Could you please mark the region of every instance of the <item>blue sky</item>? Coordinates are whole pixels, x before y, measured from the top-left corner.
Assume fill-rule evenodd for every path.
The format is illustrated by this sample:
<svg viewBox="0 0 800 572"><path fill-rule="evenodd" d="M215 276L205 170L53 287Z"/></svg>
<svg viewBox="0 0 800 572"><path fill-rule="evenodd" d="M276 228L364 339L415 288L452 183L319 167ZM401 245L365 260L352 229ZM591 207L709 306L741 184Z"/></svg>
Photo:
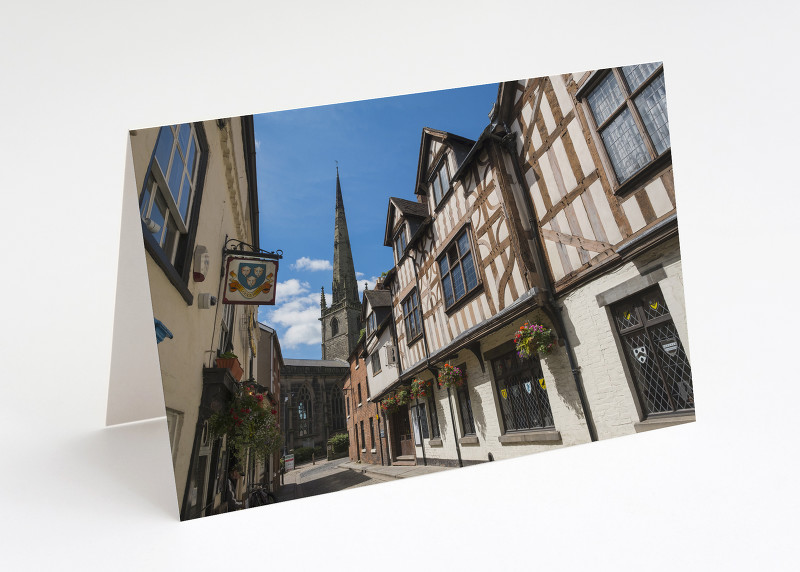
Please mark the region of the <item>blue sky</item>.
<svg viewBox="0 0 800 572"><path fill-rule="evenodd" d="M392 250L383 245L388 199L393 196L416 200L413 193L423 127L431 127L475 140L489 122L488 116L497 94L497 83L479 86L264 114L254 116L261 246L265 250L283 250L284 256L279 267L275 306L260 306L258 320L278 330L284 358L320 359L321 353L320 306L320 288L324 285L329 304L332 278L334 216L337 160L355 268L361 291L366 281L373 288L375 278L393 266Z"/></svg>

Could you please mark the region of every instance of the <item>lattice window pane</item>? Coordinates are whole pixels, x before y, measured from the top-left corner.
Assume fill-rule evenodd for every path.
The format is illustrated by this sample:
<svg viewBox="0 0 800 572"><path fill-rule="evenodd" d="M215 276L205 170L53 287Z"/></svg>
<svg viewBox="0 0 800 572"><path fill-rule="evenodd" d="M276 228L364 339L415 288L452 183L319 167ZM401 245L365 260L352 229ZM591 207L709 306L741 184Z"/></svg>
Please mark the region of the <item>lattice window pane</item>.
<svg viewBox="0 0 800 572"><path fill-rule="evenodd" d="M650 295L643 298L643 310L648 321L669 314L669 311L661 295L657 291L653 291Z"/></svg>
<svg viewBox="0 0 800 572"><path fill-rule="evenodd" d="M624 337L625 350L628 355L634 379L639 391L645 409L648 414L655 413L670 412L674 410L668 394L659 375L658 369L653 351L645 332Z"/></svg>
<svg viewBox="0 0 800 572"><path fill-rule="evenodd" d="M469 393L466 387L457 388L457 394L461 416L461 421L463 425L463 431L464 435L473 435L476 433L470 398Z"/></svg>
<svg viewBox="0 0 800 572"><path fill-rule="evenodd" d="M629 110L625 109L602 131L601 135L605 145L618 179L620 183L625 181L650 162L650 157L640 133Z"/></svg>
<svg viewBox="0 0 800 572"><path fill-rule="evenodd" d="M694 403L691 370L687 357L680 341L676 328L671 321L652 329L651 333L658 357L662 372L670 389L670 393L675 404L676 410L694 409Z"/></svg>
<svg viewBox="0 0 800 572"><path fill-rule="evenodd" d="M661 64L661 62L654 62L643 64L623 67L622 70L631 92L633 92L649 78Z"/></svg>
<svg viewBox="0 0 800 572"><path fill-rule="evenodd" d="M623 102L625 98L621 90L613 73L608 73L605 77L587 98L596 122L598 126L607 120L619 107Z"/></svg>
<svg viewBox="0 0 800 572"><path fill-rule="evenodd" d="M636 97L634 101L658 154L662 153L671 146L666 103L666 97L664 75L660 74L653 82L644 89L640 95Z"/></svg>
<svg viewBox="0 0 800 572"><path fill-rule="evenodd" d="M538 360L534 359L520 359L515 352L511 353L493 362L505 428L507 432L554 427L554 422L544 380Z"/></svg>

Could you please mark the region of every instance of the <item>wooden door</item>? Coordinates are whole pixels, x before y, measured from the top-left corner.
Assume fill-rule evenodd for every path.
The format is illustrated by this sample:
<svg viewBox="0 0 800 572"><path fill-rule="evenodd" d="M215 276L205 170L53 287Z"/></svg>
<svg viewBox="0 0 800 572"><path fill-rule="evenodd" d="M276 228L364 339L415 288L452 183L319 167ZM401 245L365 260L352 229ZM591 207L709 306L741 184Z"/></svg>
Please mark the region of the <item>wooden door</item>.
<svg viewBox="0 0 800 572"><path fill-rule="evenodd" d="M403 406L392 414L392 422L393 434L395 446L393 447L395 455L395 459L399 456L405 456L409 455L415 458L416 452L409 417L408 406Z"/></svg>

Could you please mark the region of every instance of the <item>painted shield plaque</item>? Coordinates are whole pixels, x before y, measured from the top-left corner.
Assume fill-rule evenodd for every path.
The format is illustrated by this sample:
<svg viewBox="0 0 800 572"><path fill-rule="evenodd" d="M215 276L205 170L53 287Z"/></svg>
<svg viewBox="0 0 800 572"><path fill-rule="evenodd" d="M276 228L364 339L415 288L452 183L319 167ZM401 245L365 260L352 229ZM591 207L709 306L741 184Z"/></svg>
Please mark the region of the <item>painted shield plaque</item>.
<svg viewBox="0 0 800 572"><path fill-rule="evenodd" d="M532 385L531 381L527 381L524 383L524 387L527 393L530 394L532 389Z"/></svg>
<svg viewBox="0 0 800 572"><path fill-rule="evenodd" d="M677 352L678 348L678 342L676 338L669 338L661 341L663 351L670 356L675 356Z"/></svg>
<svg viewBox="0 0 800 572"><path fill-rule="evenodd" d="M275 303L275 287L278 266L277 261L233 256L229 256L226 261L226 286L223 297L223 303L229 304L270 305Z"/></svg>
<svg viewBox="0 0 800 572"><path fill-rule="evenodd" d="M641 346L633 348L633 354L634 358L638 360L640 363L644 364L647 360L647 351L645 346Z"/></svg>

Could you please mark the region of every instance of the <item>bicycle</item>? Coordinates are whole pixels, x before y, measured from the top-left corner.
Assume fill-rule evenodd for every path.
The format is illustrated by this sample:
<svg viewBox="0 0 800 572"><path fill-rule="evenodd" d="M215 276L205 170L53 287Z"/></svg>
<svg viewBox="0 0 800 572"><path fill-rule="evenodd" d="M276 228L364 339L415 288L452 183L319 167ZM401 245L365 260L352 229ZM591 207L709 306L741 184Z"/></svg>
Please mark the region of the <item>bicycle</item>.
<svg viewBox="0 0 800 572"><path fill-rule="evenodd" d="M245 508L251 508L276 503L278 502L274 494L265 489L261 483L255 483L248 486L249 493L245 502Z"/></svg>

